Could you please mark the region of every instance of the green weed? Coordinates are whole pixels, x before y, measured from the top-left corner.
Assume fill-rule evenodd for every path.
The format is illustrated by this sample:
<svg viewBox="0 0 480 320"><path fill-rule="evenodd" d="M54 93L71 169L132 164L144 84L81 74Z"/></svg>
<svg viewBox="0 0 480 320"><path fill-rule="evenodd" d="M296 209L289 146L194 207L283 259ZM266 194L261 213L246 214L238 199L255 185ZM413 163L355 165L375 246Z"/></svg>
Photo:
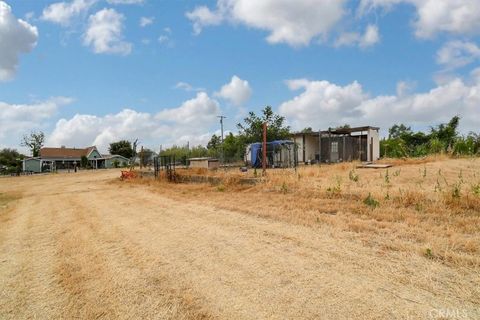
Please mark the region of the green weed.
<svg viewBox="0 0 480 320"><path fill-rule="evenodd" d="M364 204L372 208L375 208L379 206L380 205L379 201L378 201L375 199L373 197L370 192L369 194L363 201Z"/></svg>

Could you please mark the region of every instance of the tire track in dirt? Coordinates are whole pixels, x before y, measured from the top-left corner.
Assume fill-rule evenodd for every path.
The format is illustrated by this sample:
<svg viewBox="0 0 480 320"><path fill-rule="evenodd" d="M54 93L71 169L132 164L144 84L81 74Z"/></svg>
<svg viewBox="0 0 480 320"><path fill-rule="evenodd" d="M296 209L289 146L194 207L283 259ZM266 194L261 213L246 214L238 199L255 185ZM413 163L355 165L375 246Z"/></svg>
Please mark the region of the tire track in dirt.
<svg viewBox="0 0 480 320"><path fill-rule="evenodd" d="M92 194L85 198L80 194L67 200L69 208L73 208L73 219L64 222L73 228L64 233L59 240L60 247L58 271L61 282L75 304L70 304L65 313L69 315L77 315L83 318L121 318L128 319L135 317L153 319L207 319L212 317L196 303L196 299L188 290L184 291L175 290L169 286L169 282L158 268L159 262L155 259L141 254L142 249L126 241L114 226L103 226L98 222L98 217L101 213L90 207L86 207L84 203L92 198ZM88 264L82 263L82 259L88 260Z"/></svg>
<svg viewBox="0 0 480 320"><path fill-rule="evenodd" d="M27 197L19 201L12 212L6 228L2 230L5 242L1 245L2 258L0 272L2 280L2 290L3 296L0 305L0 314L2 319L35 318L59 318L55 310L55 306L62 301L56 286L52 263L54 254L53 236L55 231L50 228L52 223L55 219L55 210L50 210L48 201L35 197ZM39 295L49 299L38 299Z"/></svg>
<svg viewBox="0 0 480 320"><path fill-rule="evenodd" d="M102 225L117 226L131 242L135 242L150 255L165 255L165 269L180 283L195 283L195 289L204 293L206 303L224 318L276 318L301 316L311 318L321 317L327 314L336 314L339 318L363 316L366 312L373 317L373 310L378 317L401 318L406 315L419 317L428 315L428 311L437 306L463 306L473 311L471 304L463 303L452 297L445 299L432 292L419 290L414 280L420 280L429 271L425 270L419 275L405 275L410 269L403 266L394 269L390 261L379 262L368 248L318 235L309 229L250 217L193 203L173 201L139 187L142 190L120 189L108 194L99 194L93 206L97 212L105 212L100 217ZM431 272L449 272L449 268L431 263ZM405 258L398 256L396 264ZM414 263L423 263L420 258ZM390 304L382 303L387 298ZM376 264L375 271L369 270ZM396 292L395 296L388 292Z"/></svg>

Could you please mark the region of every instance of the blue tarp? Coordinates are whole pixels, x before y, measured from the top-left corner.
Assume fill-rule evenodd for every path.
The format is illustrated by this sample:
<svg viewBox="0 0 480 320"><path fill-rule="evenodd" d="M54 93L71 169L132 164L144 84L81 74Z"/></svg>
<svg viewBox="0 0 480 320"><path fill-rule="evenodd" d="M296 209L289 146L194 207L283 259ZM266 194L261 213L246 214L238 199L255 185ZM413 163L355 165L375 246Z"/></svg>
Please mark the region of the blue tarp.
<svg viewBox="0 0 480 320"><path fill-rule="evenodd" d="M251 164L253 168L261 168L262 166L262 143L253 143L250 145L251 157ZM270 152L278 149L285 145L291 145L295 144L292 141L288 140L274 140L276 141L267 142L267 152Z"/></svg>

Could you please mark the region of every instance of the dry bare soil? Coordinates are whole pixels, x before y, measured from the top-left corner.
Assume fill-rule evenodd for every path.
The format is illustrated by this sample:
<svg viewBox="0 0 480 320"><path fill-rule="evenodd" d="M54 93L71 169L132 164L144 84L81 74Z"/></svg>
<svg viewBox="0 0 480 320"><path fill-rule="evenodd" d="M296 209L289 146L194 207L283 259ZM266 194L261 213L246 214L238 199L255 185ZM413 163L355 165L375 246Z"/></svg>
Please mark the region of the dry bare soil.
<svg viewBox="0 0 480 320"><path fill-rule="evenodd" d="M205 185L170 184L148 180L120 182L117 170L0 179L0 319L136 319L294 319L480 319L480 224L479 207L480 159L438 160L421 163L401 162L388 170L354 169L352 164L307 168L297 171L271 171L264 183L251 187L237 185L232 178L217 186Z"/></svg>

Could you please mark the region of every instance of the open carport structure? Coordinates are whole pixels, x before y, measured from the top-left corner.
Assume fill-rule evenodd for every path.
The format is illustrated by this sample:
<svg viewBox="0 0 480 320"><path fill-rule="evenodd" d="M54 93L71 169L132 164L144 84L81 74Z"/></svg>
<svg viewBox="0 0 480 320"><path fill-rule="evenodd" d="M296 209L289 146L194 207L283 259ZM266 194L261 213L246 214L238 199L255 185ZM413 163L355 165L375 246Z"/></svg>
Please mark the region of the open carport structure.
<svg viewBox="0 0 480 320"><path fill-rule="evenodd" d="M298 147L298 161L305 163L333 163L356 160L363 161L374 161L379 159L380 155L379 127L364 126L362 127L330 129L325 131L309 132L300 132L292 134L292 139Z"/></svg>

